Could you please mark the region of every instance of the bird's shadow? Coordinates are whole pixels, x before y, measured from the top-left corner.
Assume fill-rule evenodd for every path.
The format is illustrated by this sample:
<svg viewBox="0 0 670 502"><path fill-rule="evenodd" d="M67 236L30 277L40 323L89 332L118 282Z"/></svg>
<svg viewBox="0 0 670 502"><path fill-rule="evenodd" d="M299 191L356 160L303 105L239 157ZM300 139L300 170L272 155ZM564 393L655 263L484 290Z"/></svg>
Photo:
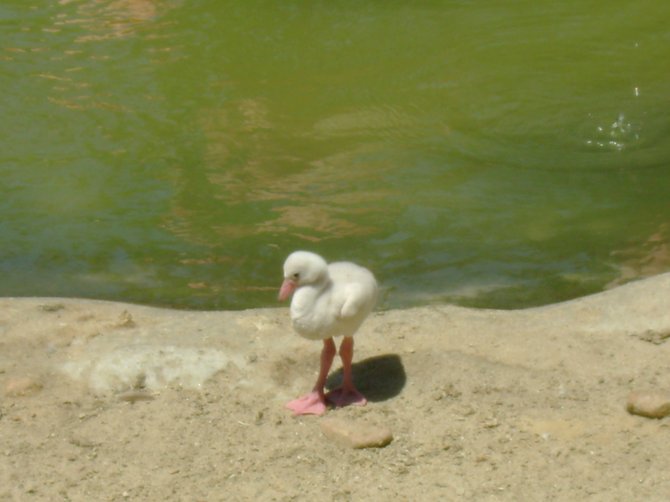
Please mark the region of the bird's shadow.
<svg viewBox="0 0 670 502"><path fill-rule="evenodd" d="M352 365L352 370L354 382L358 390L371 402L378 402L387 400L398 395L406 384L406 374L400 356L396 354L386 354L362 360ZM342 383L342 367L329 376L326 383L327 388L332 389L340 387Z"/></svg>

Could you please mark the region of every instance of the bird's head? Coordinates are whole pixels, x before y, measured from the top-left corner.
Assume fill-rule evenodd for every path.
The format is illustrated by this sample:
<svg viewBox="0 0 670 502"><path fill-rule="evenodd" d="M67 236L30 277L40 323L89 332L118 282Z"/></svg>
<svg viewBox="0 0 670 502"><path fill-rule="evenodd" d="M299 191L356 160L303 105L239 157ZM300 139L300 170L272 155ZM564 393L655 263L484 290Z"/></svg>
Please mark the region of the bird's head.
<svg viewBox="0 0 670 502"><path fill-rule="evenodd" d="M325 260L317 254L306 251L295 251L289 255L285 262L283 267L284 273L284 280L280 289L279 296L279 300L283 301L289 298L297 288L306 285L316 284L327 279L327 264Z"/></svg>

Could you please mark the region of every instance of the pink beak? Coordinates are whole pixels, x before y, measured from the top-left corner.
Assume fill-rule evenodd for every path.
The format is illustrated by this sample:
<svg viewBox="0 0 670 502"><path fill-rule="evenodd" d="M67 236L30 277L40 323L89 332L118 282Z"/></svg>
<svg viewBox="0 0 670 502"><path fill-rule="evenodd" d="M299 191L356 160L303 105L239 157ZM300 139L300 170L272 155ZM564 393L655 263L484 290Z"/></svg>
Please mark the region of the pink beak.
<svg viewBox="0 0 670 502"><path fill-rule="evenodd" d="M286 278L283 282L279 292L278 299L281 301L287 300L293 293L298 285L294 280Z"/></svg>

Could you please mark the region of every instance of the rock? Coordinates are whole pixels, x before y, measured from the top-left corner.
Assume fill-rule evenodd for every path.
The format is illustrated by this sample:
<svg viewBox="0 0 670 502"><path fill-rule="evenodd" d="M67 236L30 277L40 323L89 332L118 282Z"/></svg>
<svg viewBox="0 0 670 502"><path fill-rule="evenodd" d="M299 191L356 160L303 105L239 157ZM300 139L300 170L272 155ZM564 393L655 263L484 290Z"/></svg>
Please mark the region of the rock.
<svg viewBox="0 0 670 502"><path fill-rule="evenodd" d="M43 389L43 384L35 378L31 377L17 377L9 380L5 385L4 394L9 397L15 397L28 396L36 394Z"/></svg>
<svg viewBox="0 0 670 502"><path fill-rule="evenodd" d="M364 422L338 418L329 417L321 419L320 423L320 427L323 434L330 439L342 445L350 448L357 449L376 447L384 447L391 443L393 436L391 431L386 427L374 425Z"/></svg>
<svg viewBox="0 0 670 502"><path fill-rule="evenodd" d="M145 391L139 390L128 390L130 391L123 392L118 395L118 398L123 401L134 403L138 401L149 401L154 399L154 396L149 393Z"/></svg>
<svg viewBox="0 0 670 502"><path fill-rule="evenodd" d="M131 313L126 310L124 310L119 317L116 327L123 328L131 328L136 327L136 324Z"/></svg>
<svg viewBox="0 0 670 502"><path fill-rule="evenodd" d="M670 393L654 391L634 391L628 396L626 408L629 413L646 417L659 419L664 417L670 415Z"/></svg>
<svg viewBox="0 0 670 502"><path fill-rule="evenodd" d="M38 309L44 312L57 312L61 310L65 309L65 305L64 305L60 303L54 303L52 304L43 304L38 306Z"/></svg>
<svg viewBox="0 0 670 502"><path fill-rule="evenodd" d="M648 329L643 332L636 335L639 339L653 344L658 345L665 343L670 336L670 331L657 331L652 329Z"/></svg>

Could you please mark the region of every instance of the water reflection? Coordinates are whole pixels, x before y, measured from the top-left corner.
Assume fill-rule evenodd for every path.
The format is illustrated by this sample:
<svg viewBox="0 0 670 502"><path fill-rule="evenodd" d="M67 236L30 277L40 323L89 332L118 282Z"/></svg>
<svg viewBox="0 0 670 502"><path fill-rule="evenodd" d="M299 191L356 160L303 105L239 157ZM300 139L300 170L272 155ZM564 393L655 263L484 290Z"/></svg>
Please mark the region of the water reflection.
<svg viewBox="0 0 670 502"><path fill-rule="evenodd" d="M368 138L372 137L391 138L407 138L416 134L415 128L420 126L420 121L411 115L402 111L398 107L392 106L370 107L333 114L317 120L313 127L312 132L307 133L316 139L327 140L332 140L339 137L348 137L355 136Z"/></svg>
<svg viewBox="0 0 670 502"><path fill-rule="evenodd" d="M91 0L82 2L81 0L59 0L59 5L66 6L71 4L77 8L74 12L62 12L56 15L53 30L60 30L74 25L82 27L88 33L77 36L75 40L78 43L92 42L123 38L135 35L142 29L146 23L155 20L158 14L164 12L171 7L166 3L156 0Z"/></svg>
<svg viewBox="0 0 670 502"><path fill-rule="evenodd" d="M625 283L631 280L656 275L670 270L670 223L662 223L657 230L645 240L634 244L624 249L612 251L612 257L615 261L618 275L615 279L607 284L605 288L611 288Z"/></svg>
<svg viewBox="0 0 670 502"><path fill-rule="evenodd" d="M184 166L181 194L173 208L174 219L167 224L170 230L183 237L212 244L223 239L239 239L251 236L286 234L309 242L375 234L380 228L372 222L384 211L384 202L392 192L380 181L390 167L386 162L366 161L363 169L360 159L380 151L383 145L367 143L326 154L320 149L315 151L299 132L287 129L263 99L247 97L227 103L221 107L201 111L198 123L204 139L203 163ZM197 224L206 212L210 212L207 228Z"/></svg>
<svg viewBox="0 0 670 502"><path fill-rule="evenodd" d="M594 134L593 139L586 139L585 144L590 147L594 147L600 149L607 149L621 151L625 148L634 148L640 141L640 126L629 120L624 113L619 113L618 117L609 125L597 125Z"/></svg>
<svg viewBox="0 0 670 502"><path fill-rule="evenodd" d="M42 27L42 49L49 61L57 63L39 65L49 70L38 72L36 76L51 83L51 90L48 100L53 104L72 110L104 110L119 113L134 113L138 111L124 96L105 85L106 81L117 81L135 67L128 67L128 61L117 54L122 45L108 46L137 36L153 42L143 47L144 58L155 59L151 54L171 49L167 41L159 42L163 37L158 34L162 26L158 19L174 7L171 3L152 0L91 0L87 1L59 0L59 8L51 15L49 25ZM146 99L157 99L145 90L141 95ZM130 80L122 86L132 86L134 81ZM146 67L141 69L140 74L147 71Z"/></svg>

